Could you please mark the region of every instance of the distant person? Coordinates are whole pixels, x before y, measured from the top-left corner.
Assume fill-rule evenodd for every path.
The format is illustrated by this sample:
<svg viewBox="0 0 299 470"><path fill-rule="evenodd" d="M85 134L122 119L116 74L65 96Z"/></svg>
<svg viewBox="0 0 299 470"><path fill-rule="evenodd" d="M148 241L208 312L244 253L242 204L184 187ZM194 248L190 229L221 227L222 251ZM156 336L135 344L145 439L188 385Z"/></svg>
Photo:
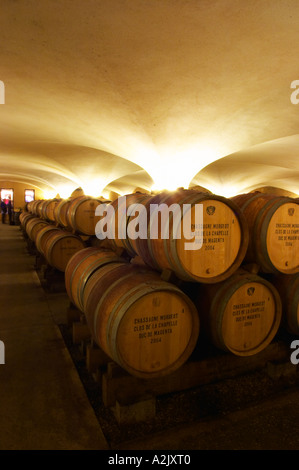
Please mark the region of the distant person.
<svg viewBox="0 0 299 470"><path fill-rule="evenodd" d="M10 197L9 197L7 205L8 215L9 220L9 224L12 225L13 220L12 219L13 213L12 206L12 202Z"/></svg>
<svg viewBox="0 0 299 470"><path fill-rule="evenodd" d="M7 206L5 202L3 201L5 200L1 200L1 208L2 220L2 224L6 223L5 222L6 215L7 211Z"/></svg>

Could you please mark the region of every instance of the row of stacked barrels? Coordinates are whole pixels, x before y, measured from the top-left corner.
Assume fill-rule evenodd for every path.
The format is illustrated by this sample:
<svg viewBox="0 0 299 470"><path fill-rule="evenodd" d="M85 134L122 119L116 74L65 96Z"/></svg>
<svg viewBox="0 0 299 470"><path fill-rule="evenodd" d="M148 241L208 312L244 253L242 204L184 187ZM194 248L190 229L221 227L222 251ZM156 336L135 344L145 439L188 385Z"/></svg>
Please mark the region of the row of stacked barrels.
<svg viewBox="0 0 299 470"><path fill-rule="evenodd" d="M282 321L292 334L299 334L299 261L298 257L299 223L298 200L255 193L228 199L219 196L191 191L177 191L157 195L131 194L112 202L113 211L107 210L105 222L98 227L98 236L103 230L109 238L110 248L90 247L74 256L65 271L66 289L71 300L85 315L94 340L108 355L130 373L142 377L154 377L170 373L188 358L198 340L200 329L204 331L216 347L239 356L249 356L262 351L274 338ZM174 222L169 228L169 218L161 216L158 237L150 238L150 231L156 222L155 210L169 215L169 208L175 203L189 211L192 230L196 228L195 204L202 205L202 245L196 250L185 249L187 243L193 243L184 232L176 237ZM181 281L175 286L162 278L160 273L169 270ZM146 223L147 238L134 237L140 223ZM144 207L147 218L135 217ZM130 258L118 257L122 249ZM161 237L168 228L169 237Z"/></svg>
<svg viewBox="0 0 299 470"><path fill-rule="evenodd" d="M99 204L111 202L101 198L96 198L84 195L76 197L71 197L67 199L60 199L56 198L47 200L34 200L27 204L27 211L36 216L46 221L57 225L65 230L83 235L91 236L95 234L95 212L96 208Z"/></svg>
<svg viewBox="0 0 299 470"><path fill-rule="evenodd" d="M20 224L23 231L39 253L46 261L48 265L56 269L61 272L65 272L66 267L71 257L78 251L82 250L86 246L84 241L81 237L63 229L29 212L22 212L20 216Z"/></svg>
<svg viewBox="0 0 299 470"><path fill-rule="evenodd" d="M95 198L83 195L76 197L71 197L67 199L60 199L56 198L47 200L36 200L32 201L27 204L27 210L21 214L20 221L22 228L36 247L39 253L44 256L49 265L60 271L64 272L67 264L71 256L86 246L84 237L94 235L95 211L96 207L101 203L106 201L101 198Z"/></svg>
<svg viewBox="0 0 299 470"><path fill-rule="evenodd" d="M97 238L108 238L108 246L99 244L81 249L72 255L65 269L66 290L72 302L84 313L94 340L108 355L130 373L139 377L151 378L167 374L175 370L188 359L198 341L201 328L218 348L240 356L248 356L260 352L272 341L282 321L291 334L299 335L299 215L298 200L261 193L243 194L231 199L191 190L179 190L173 193L163 192L154 196L136 193L127 195L107 204L104 225L95 216L89 232L97 233ZM190 237L174 219L170 225L168 216L173 203L181 208L181 220L189 211ZM57 208L61 201L53 209L54 224L68 231L76 218L74 209L63 224L58 221ZM191 236L197 228L203 237L198 249L188 249L188 243L193 243ZM180 282L175 285L164 280L160 273L166 270L173 273ZM32 210L33 216L47 220L48 216L37 203ZM134 237L142 224L146 224L146 237ZM198 206L202 207L202 225L196 228ZM155 211L161 213L160 224L156 227ZM254 265L255 273L247 270L249 265ZM138 213L147 214L145 218L138 217ZM78 232L87 232L82 225ZM73 206L80 207L79 200ZM157 237L151 237L152 229Z"/></svg>

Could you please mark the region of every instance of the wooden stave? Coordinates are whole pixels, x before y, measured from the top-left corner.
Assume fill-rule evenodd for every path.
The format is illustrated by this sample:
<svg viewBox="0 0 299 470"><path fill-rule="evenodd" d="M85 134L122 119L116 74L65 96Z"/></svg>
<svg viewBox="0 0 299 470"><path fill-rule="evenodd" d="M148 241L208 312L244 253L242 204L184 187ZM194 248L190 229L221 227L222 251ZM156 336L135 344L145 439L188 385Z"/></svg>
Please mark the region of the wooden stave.
<svg viewBox="0 0 299 470"><path fill-rule="evenodd" d="M38 208L40 204L45 200L42 199L38 199L30 202L32 202L32 203L30 207L30 209L32 213L33 214L37 216L39 216L38 212Z"/></svg>
<svg viewBox="0 0 299 470"><path fill-rule="evenodd" d="M41 203L39 212L40 214L40 218L48 221L48 218L46 213L47 209L47 207L51 204L52 200L50 199L46 199Z"/></svg>
<svg viewBox="0 0 299 470"><path fill-rule="evenodd" d="M26 232L28 236L31 241L35 242L36 234L37 230L48 223L47 222L39 218L34 218L30 220L28 220L28 222L26 225Z"/></svg>
<svg viewBox="0 0 299 470"><path fill-rule="evenodd" d="M109 288L111 284L111 279L114 273L113 282L118 280L122 275L127 273L127 266L122 262L116 262L102 267L94 273L92 274L87 283L83 297L83 307L87 322L92 332L94 338L96 339L96 337L93 332L94 332L94 320L93 320L97 306L101 300L103 295ZM109 278L105 275L109 273Z"/></svg>
<svg viewBox="0 0 299 470"><path fill-rule="evenodd" d="M103 249L92 247L87 247L74 254L70 259L65 270L65 285L67 293L71 301L79 310L84 311L83 300L84 290L89 278L91 277L93 273L106 264L118 261L120 258L111 250Z"/></svg>
<svg viewBox="0 0 299 470"><path fill-rule="evenodd" d="M21 213L20 216L19 221L20 219L20 224L24 232L25 231L26 233L26 226L29 221L29 220L33 219L37 219L37 216L29 212L25 211Z"/></svg>
<svg viewBox="0 0 299 470"><path fill-rule="evenodd" d="M275 212L284 204L291 203L299 204L299 201L293 198L284 196L278 196L274 194L268 193L253 192L249 193L240 194L231 198L242 210L247 220L250 233L249 243L247 252L245 256L245 261L249 263L255 263L259 265L261 271L265 273L281 274L294 274L299 271L299 266L291 270L282 270L277 268L272 262L268 253L269 249L266 238L268 225Z"/></svg>
<svg viewBox="0 0 299 470"><path fill-rule="evenodd" d="M71 199L63 199L55 206L54 213L55 222L61 227L68 230L71 230L71 226L68 223L67 218L67 214L68 208L71 202Z"/></svg>
<svg viewBox="0 0 299 470"><path fill-rule="evenodd" d="M148 199L144 201L144 206L146 211L147 217L147 239L142 239L138 238L135 242L135 250L137 254L144 262L147 266L160 272L163 268L157 260L153 254L153 253L150 241L150 221L151 205L158 204L156 205L166 204L168 200L169 205L173 202L177 202L177 194L181 195L184 194L184 190L179 189L175 191L162 191ZM163 253L164 263L166 258L167 260L166 268L171 268L172 266L169 260L169 252ZM188 194L197 194L199 193L192 190L188 190Z"/></svg>
<svg viewBox="0 0 299 470"><path fill-rule="evenodd" d="M48 200L47 203L43 208L43 217L48 221L52 223L56 221L55 219L54 212L55 208L60 201L60 199L55 199Z"/></svg>
<svg viewBox="0 0 299 470"><path fill-rule="evenodd" d="M96 220L97 219L95 215L93 219L94 221L92 229L87 228L86 224L82 224L77 222L77 217L80 212L81 207L80 206L86 202L97 203L97 205L102 204L104 201L100 199L89 196L82 195L71 200L68 206L66 214L67 226L74 232L83 235L95 235Z"/></svg>
<svg viewBox="0 0 299 470"><path fill-rule="evenodd" d="M36 236L35 243L37 249L40 254L44 254L45 246L46 241L51 231L57 231L61 230L57 227L53 225L49 224L47 224L39 230Z"/></svg>
<svg viewBox="0 0 299 470"><path fill-rule="evenodd" d="M48 200L44 199L42 201L41 199L36 207L36 213L40 218L44 218L43 215L44 206L48 203Z"/></svg>
<svg viewBox="0 0 299 470"><path fill-rule="evenodd" d="M134 245L127 235L127 228L132 216L127 216L124 225L120 225L126 229L121 234L123 238L117 236L119 235L118 222L119 216L122 220L126 216L128 207L133 204L143 204L145 200L146 200L152 197L146 194L136 193L128 194L119 197L109 204L114 210L114 224L110 215L107 214L108 236L109 244L113 250L118 251L118 249L125 250L130 257L136 256L136 251ZM124 212L121 217L119 215L119 210Z"/></svg>
<svg viewBox="0 0 299 470"><path fill-rule="evenodd" d="M28 212L32 212L33 209L36 202L37 201L33 200L29 202L26 205L26 209Z"/></svg>
<svg viewBox="0 0 299 470"><path fill-rule="evenodd" d="M153 257L150 249L149 244L148 238L144 239L139 238L135 240L135 251L137 254L143 261L147 266L158 271L160 270L160 267L156 260ZM149 231L150 209L150 205L155 204L162 204L169 195L169 192L162 192L153 196L149 199L145 201L144 206L146 211L147 217L147 237L149 237Z"/></svg>
<svg viewBox="0 0 299 470"><path fill-rule="evenodd" d="M64 272L68 262L73 255L78 251L86 247L81 238L73 234L66 232L62 230L58 230L56 234L55 230L48 238L45 244L45 248L43 254L49 265L55 268L59 271ZM62 258L58 260L53 259L53 251L57 243L62 243L68 239L72 239L76 240L76 247L73 252L68 255L65 260L62 261Z"/></svg>
<svg viewBox="0 0 299 470"><path fill-rule="evenodd" d="M187 281L198 281L199 279L190 276L182 270L174 249L175 244L172 241L171 234L169 239L164 239L163 242L158 239L153 241L150 236L150 225L148 228L148 235L147 244L151 256L160 271L166 269L173 271L181 279ZM177 203L181 205L186 204L190 202L190 197L196 196L196 203L199 196L201 198L202 194L192 190L178 190L173 193L169 193L165 192L159 195L158 204L165 204L170 207L173 203ZM207 193L205 193L201 201L206 199ZM205 280L201 279L199 280L202 282ZM170 219L173 219L172 214ZM163 227L161 231L162 233Z"/></svg>

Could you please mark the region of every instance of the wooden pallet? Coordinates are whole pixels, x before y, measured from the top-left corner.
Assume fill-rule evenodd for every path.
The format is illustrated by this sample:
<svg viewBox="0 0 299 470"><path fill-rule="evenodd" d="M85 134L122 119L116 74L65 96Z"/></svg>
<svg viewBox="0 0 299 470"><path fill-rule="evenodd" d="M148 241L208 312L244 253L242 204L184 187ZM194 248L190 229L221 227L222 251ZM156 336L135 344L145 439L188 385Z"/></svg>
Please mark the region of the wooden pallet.
<svg viewBox="0 0 299 470"><path fill-rule="evenodd" d="M278 341L271 344L258 354L252 356L244 357L235 356L231 354L220 354L217 356L205 358L201 360L189 360L175 372L167 376L153 379L141 379L130 375L113 362L108 363L106 372L102 376L102 396L103 402L107 407L111 407L115 405L116 401L130 402L149 393L154 396L163 395L170 393L184 391L212 383L239 376L239 375L263 369L269 361L285 361L289 362L290 352L290 346L281 341Z"/></svg>

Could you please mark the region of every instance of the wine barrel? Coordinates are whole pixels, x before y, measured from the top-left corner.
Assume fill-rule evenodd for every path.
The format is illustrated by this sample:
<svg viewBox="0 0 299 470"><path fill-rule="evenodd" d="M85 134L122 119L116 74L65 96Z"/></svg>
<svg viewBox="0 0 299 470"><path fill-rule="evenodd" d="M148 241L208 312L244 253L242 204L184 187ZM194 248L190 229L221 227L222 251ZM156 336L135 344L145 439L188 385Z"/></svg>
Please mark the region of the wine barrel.
<svg viewBox="0 0 299 470"><path fill-rule="evenodd" d="M279 293L282 301L282 323L285 328L288 332L292 334L299 335L299 273L291 275L285 275L281 274L272 276L268 279L275 287Z"/></svg>
<svg viewBox="0 0 299 470"><path fill-rule="evenodd" d="M67 211L71 201L71 199L63 199L55 206L54 210L54 214L55 222L61 227L66 229L71 230L71 226L68 224L67 217Z"/></svg>
<svg viewBox="0 0 299 470"><path fill-rule="evenodd" d="M28 202L26 206L27 211L32 213L34 206L37 203L35 202L37 201L33 200L29 202Z"/></svg>
<svg viewBox="0 0 299 470"><path fill-rule="evenodd" d="M260 276L239 269L228 279L218 284L199 286L196 303L198 309L203 330L211 342L218 348L238 356L251 356L265 349L275 336L281 323L282 313L281 299L278 292L272 284Z"/></svg>
<svg viewBox="0 0 299 470"><path fill-rule="evenodd" d="M44 208L48 203L48 200L46 199L44 199L39 202L40 203L36 206L35 210L39 218L44 218L43 214Z"/></svg>
<svg viewBox="0 0 299 470"><path fill-rule="evenodd" d="M95 212L98 205L104 202L100 199L95 198L88 196L81 196L71 200L68 206L66 217L68 226L74 231L80 234L85 235L95 235L95 230L96 224L100 217L96 217Z"/></svg>
<svg viewBox="0 0 299 470"><path fill-rule="evenodd" d="M21 213L19 217L20 223L23 230L24 231L26 232L26 226L29 220L33 219L37 219L37 216L29 212L25 211Z"/></svg>
<svg viewBox="0 0 299 470"><path fill-rule="evenodd" d="M43 226L41 226L41 227L36 234L35 243L36 247L39 252L39 253L44 254L45 248L46 243L48 238L52 233L54 231L59 231L61 232L59 228L54 226L55 225L47 224Z"/></svg>
<svg viewBox="0 0 299 470"><path fill-rule="evenodd" d="M39 218L34 218L30 220L29 220L27 224L26 225L26 232L30 240L31 240L34 242L35 242L37 231L41 228L48 225L46 221L42 220Z"/></svg>
<svg viewBox="0 0 299 470"><path fill-rule="evenodd" d="M43 254L49 265L55 268L60 271L65 272L67 264L72 256L77 252L86 247L81 238L75 235L60 230L58 231L53 231L48 237L45 246Z"/></svg>
<svg viewBox="0 0 299 470"><path fill-rule="evenodd" d="M149 195L140 193L133 193L119 197L109 204L113 208L114 212L108 212L105 219L107 224L107 235L111 248L116 251L120 248L125 250L132 257L137 256L134 240L132 240L128 237L127 230L128 224L134 219L134 215L128 215L128 209L135 204L141 204L152 198Z"/></svg>
<svg viewBox="0 0 299 470"><path fill-rule="evenodd" d="M78 309L82 311L84 310L83 303L83 295L86 284L91 275L98 269L106 264L120 260L120 258L116 255L114 251L92 247L87 247L74 254L70 259L65 270L65 284L67 293L71 301Z"/></svg>
<svg viewBox="0 0 299 470"><path fill-rule="evenodd" d="M38 211L39 215L41 219L47 220L46 214L46 210L47 206L51 203L51 200L47 199L40 204Z"/></svg>
<svg viewBox="0 0 299 470"><path fill-rule="evenodd" d="M30 209L32 213L33 214L37 216L40 216L38 212L38 208L42 202L45 200L41 199L36 200L32 201L32 204L30 205Z"/></svg>
<svg viewBox="0 0 299 470"><path fill-rule="evenodd" d="M73 199L74 199L78 197L86 195L84 194L84 190L80 187L79 187L75 189L71 194L70 198Z"/></svg>
<svg viewBox="0 0 299 470"><path fill-rule="evenodd" d="M247 250L249 237L248 228L244 215L237 205L223 197L191 190L180 190L172 193L166 192L158 194L145 203L147 211L147 239L136 238L136 251L148 266L160 270L168 269L174 272L178 278L186 281L208 283L219 282L233 274L242 263ZM195 227L199 222L195 220L196 208L202 205L203 216L199 227ZM190 219L187 235L183 229L184 221ZM180 209L174 216L170 210L173 204ZM202 235L202 247L199 242L196 248L194 232L197 233L197 242ZM161 221L157 224L159 212L161 212ZM192 242L194 249L189 249Z"/></svg>
<svg viewBox="0 0 299 470"><path fill-rule="evenodd" d="M132 375L142 378L148 379L167 375L179 368L190 356L197 342L199 331L199 320L198 313L190 298L174 285L161 280L159 274L148 269L143 269L128 263L109 263L95 272L87 283L84 295L84 312L93 338L102 350L125 370Z"/></svg>
<svg viewBox="0 0 299 470"><path fill-rule="evenodd" d="M278 196L271 194L255 193L243 194L231 198L242 210L247 220L250 232L250 236L248 248L245 258L246 262L258 264L262 272L269 273L275 273L294 274L299 272L299 203L294 198Z"/></svg>
<svg viewBox="0 0 299 470"><path fill-rule="evenodd" d="M45 201L41 209L41 217L46 220L50 222L55 222L54 211L55 207L59 202L61 200L55 199L52 199Z"/></svg>

